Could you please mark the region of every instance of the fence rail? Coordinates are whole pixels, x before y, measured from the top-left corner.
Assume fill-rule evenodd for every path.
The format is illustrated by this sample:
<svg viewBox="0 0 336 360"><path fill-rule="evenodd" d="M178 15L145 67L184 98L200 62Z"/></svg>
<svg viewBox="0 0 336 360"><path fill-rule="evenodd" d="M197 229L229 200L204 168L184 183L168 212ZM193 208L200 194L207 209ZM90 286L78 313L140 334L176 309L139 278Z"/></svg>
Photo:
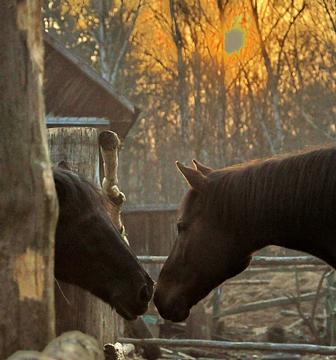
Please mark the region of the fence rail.
<svg viewBox="0 0 336 360"><path fill-rule="evenodd" d="M326 346L310 344L287 344L273 343L251 342L239 342L217 341L211 340L177 339L162 339L156 338L144 339L120 338L117 340L122 343L129 343L137 345L143 345L147 344L170 347L180 347L182 348L189 347L208 348L226 351L230 350L261 351L280 352L302 354L336 355L336 346Z"/></svg>
<svg viewBox="0 0 336 360"><path fill-rule="evenodd" d="M325 262L315 257L311 256L296 256L280 257L274 256L276 257L268 256L253 256L252 260L250 265L255 266L264 267L277 265L282 266L287 266L294 265L298 266L305 265L325 265ZM168 256L138 256L138 258L142 263L147 264L160 264L165 262Z"/></svg>
<svg viewBox="0 0 336 360"><path fill-rule="evenodd" d="M314 299L318 296L319 297L325 295L325 291L324 291L317 295L316 292L311 292L299 295L293 298L285 296L264 300L254 302L240 305L229 308L222 311L218 314L213 317L218 318L225 316L234 315L254 311L263 310L267 308L278 306L284 306L292 304L294 299L301 302L304 301L309 301Z"/></svg>

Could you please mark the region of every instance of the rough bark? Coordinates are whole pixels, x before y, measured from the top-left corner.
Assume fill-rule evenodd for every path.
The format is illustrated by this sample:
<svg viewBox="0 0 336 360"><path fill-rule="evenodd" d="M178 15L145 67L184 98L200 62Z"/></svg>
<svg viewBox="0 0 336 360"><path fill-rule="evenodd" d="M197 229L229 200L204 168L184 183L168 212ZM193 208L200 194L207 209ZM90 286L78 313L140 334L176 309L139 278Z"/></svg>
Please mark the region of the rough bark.
<svg viewBox="0 0 336 360"><path fill-rule="evenodd" d="M225 141L227 137L226 130L226 124L227 102L227 92L225 82L225 66L224 57L225 55L224 42L222 42L221 56L220 61L220 70L218 74L218 97L220 105L218 109L217 122L218 146L218 159L220 166L225 166ZM220 27L220 33L224 35L224 24L225 20L224 15L225 8L229 2L226 0L217 0L217 8L219 13Z"/></svg>
<svg viewBox="0 0 336 360"><path fill-rule="evenodd" d="M0 125L1 131L0 146L0 281L2 289L0 299L0 358L5 358L18 349L26 348L40 350L54 335L54 319L53 264L54 234L56 223L56 196L48 158L44 120L44 108L42 92L43 70L43 52L40 25L40 1L19 1L9 0L0 2L1 25L0 38Z"/></svg>
<svg viewBox="0 0 336 360"><path fill-rule="evenodd" d="M274 128L275 134L271 149L277 153L281 152L284 142L284 136L282 123L280 113L280 98L278 89L278 85L279 77L273 68L269 54L267 50L265 42L262 36L262 34L257 7L257 5L254 5L252 0L251 1L251 6L254 19L260 43L261 51L265 66L267 74L267 85L270 92L271 100L271 105L273 117Z"/></svg>
<svg viewBox="0 0 336 360"><path fill-rule="evenodd" d="M188 135L189 116L188 105L187 75L187 72L185 60L183 56L183 42L182 35L180 27L178 23L176 11L176 5L174 0L169 0L169 6L170 14L172 21L172 35L174 43L176 47L177 55L177 79L178 103L180 111L181 121L181 138L182 144L186 150Z"/></svg>

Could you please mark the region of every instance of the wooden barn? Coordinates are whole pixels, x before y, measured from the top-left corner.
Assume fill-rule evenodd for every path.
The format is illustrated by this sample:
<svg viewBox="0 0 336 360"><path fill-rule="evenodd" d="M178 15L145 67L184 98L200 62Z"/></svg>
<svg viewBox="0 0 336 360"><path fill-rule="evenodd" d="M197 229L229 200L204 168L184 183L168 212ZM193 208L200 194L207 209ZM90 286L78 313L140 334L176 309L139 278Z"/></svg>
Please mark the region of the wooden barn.
<svg viewBox="0 0 336 360"><path fill-rule="evenodd" d="M139 114L139 109L135 106L126 98L115 91L106 80L105 80L86 63L75 55L61 43L50 34L44 33L45 60L45 80L44 89L46 110L48 121L47 120L48 127L75 126L102 128L107 128L117 133L120 138L124 139L137 118Z"/></svg>

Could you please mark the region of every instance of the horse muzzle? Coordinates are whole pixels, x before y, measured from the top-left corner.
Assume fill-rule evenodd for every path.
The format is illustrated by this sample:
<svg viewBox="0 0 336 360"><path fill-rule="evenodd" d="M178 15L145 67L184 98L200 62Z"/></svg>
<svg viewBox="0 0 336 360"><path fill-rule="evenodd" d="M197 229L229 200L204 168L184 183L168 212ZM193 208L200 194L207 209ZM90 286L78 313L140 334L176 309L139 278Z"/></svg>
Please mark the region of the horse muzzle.
<svg viewBox="0 0 336 360"><path fill-rule="evenodd" d="M163 319L174 321L172 322L180 322L186 319L189 315L190 311L190 307L186 299L182 296L170 296L160 291L159 287L155 292L154 297L154 303Z"/></svg>

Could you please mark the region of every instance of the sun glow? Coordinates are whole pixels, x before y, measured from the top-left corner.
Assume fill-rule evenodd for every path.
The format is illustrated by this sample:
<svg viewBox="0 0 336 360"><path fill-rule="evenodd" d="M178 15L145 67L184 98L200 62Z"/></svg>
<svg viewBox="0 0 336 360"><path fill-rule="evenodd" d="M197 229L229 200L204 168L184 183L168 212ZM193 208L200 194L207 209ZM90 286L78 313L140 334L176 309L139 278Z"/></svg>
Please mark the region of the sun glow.
<svg viewBox="0 0 336 360"><path fill-rule="evenodd" d="M260 52L260 39L258 33L256 24L254 20L252 8L249 0L237 0L227 3L221 15L214 2L208 14L209 23L204 25L205 30L205 42L209 51L209 55L204 52L204 61L211 61L215 58L219 65L223 62L225 73L225 79L229 82L236 77L237 73L241 67L252 61ZM258 68L261 62L258 62ZM206 58L211 55L209 59Z"/></svg>
<svg viewBox="0 0 336 360"><path fill-rule="evenodd" d="M241 64L245 64L251 60L260 50L260 40L258 34L251 7L248 1L239 1L230 4L226 7L224 15L225 21L224 21L222 37L223 47L222 49L224 58L224 62L228 70L231 72L235 69L239 68Z"/></svg>

